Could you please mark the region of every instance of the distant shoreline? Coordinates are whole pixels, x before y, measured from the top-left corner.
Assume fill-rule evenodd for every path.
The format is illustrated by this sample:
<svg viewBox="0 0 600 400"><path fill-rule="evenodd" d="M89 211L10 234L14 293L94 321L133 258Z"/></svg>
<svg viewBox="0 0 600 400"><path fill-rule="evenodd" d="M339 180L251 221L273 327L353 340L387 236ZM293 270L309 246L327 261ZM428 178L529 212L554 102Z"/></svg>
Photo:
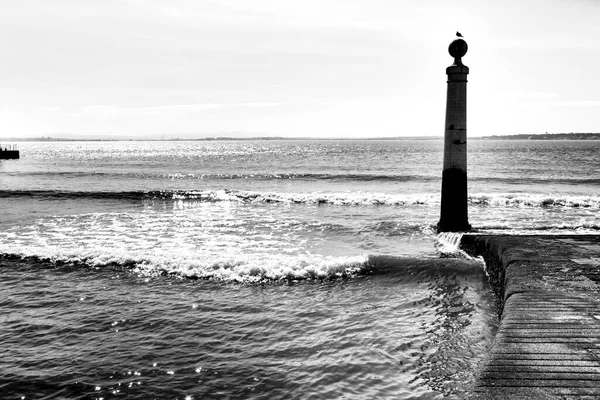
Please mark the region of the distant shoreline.
<svg viewBox="0 0 600 400"><path fill-rule="evenodd" d="M544 134L524 134L502 135L496 135L481 137L473 137L468 139L498 140L600 140L600 133L555 133L553 134L548 133Z"/></svg>
<svg viewBox="0 0 600 400"><path fill-rule="evenodd" d="M82 141L99 142L132 141L201 141L281 141L308 140L339 141L365 140L363 141L394 140L398 141L415 140L443 140L443 136L411 136L360 138L339 138L331 137L327 138L309 137L292 137L270 136L242 137L219 136L211 137L189 138L133 138L129 137L121 138L92 138L80 137L66 138L45 136L47 137L16 138L16 137L2 138L1 142L78 142ZM544 134L523 134L497 135L474 137L469 137L469 140L600 140L600 133L548 133Z"/></svg>

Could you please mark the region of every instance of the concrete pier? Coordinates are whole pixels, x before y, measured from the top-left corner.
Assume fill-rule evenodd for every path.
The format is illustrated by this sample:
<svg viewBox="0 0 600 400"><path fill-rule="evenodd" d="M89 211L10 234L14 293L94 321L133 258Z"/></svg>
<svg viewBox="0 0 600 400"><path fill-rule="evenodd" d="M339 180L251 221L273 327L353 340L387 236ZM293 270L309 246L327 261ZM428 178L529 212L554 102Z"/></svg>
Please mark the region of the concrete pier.
<svg viewBox="0 0 600 400"><path fill-rule="evenodd" d="M0 160L18 159L20 158L19 151L17 150L0 150Z"/></svg>
<svg viewBox="0 0 600 400"><path fill-rule="evenodd" d="M600 399L600 235L512 236L464 235L460 245L466 252L484 257L489 275L502 303L500 326L490 352L479 375L471 399Z"/></svg>
<svg viewBox="0 0 600 400"><path fill-rule="evenodd" d="M2 147L2 145L0 145L0 160L19 159L20 157L19 151L18 151L14 145L10 145L6 147Z"/></svg>
<svg viewBox="0 0 600 400"><path fill-rule="evenodd" d="M454 59L454 63L445 70L448 76L447 87L447 94L444 147L444 158L442 180L441 209L441 216L437 226L438 232L454 232L467 231L471 228L468 222L467 197L467 127L466 123L467 101L467 76L470 69L462 63L462 58L469 48L464 40L459 38L453 41L449 47L449 53Z"/></svg>

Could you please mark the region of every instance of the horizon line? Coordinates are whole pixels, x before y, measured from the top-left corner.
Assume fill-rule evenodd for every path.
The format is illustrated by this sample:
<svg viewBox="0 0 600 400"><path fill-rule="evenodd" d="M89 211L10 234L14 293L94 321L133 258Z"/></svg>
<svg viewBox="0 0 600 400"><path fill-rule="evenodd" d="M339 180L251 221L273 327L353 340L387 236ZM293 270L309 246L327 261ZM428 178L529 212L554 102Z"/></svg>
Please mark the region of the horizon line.
<svg viewBox="0 0 600 400"><path fill-rule="evenodd" d="M221 140L234 141L279 140L322 140L326 141L341 140L363 140L367 141L378 140L444 140L444 135L402 136L355 137L322 137L304 136L300 137L286 136L263 136L263 135L239 137L233 136L207 136L194 138L178 137L163 137L156 137L160 135L149 135L149 137L136 137L128 136L120 138L109 135L83 135L69 134L76 137L42 136L0 138L0 143L10 141L18 142L35 141L67 141L71 142L80 141L217 141ZM534 134L530 133L508 134L500 134L469 137L473 140L501 138L527 139L532 137L539 138L557 137L562 138L570 136L576 136L600 140L600 132L566 132L562 133L548 133Z"/></svg>

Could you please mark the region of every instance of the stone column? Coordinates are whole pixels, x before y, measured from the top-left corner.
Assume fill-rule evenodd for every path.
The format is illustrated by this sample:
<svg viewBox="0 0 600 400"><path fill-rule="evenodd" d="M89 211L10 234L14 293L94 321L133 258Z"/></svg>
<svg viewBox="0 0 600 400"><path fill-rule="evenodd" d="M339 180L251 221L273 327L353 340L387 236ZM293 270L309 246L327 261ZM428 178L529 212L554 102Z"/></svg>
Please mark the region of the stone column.
<svg viewBox="0 0 600 400"><path fill-rule="evenodd" d="M460 38L453 41L449 47L449 53L454 59L454 63L445 70L448 77L444 148L444 157L442 181L441 208L441 216L437 226L438 232L452 232L467 231L472 228L468 222L467 187L467 140L466 117L467 83L467 76L469 72L469 68L463 64L461 58L467 53L468 47L466 42Z"/></svg>

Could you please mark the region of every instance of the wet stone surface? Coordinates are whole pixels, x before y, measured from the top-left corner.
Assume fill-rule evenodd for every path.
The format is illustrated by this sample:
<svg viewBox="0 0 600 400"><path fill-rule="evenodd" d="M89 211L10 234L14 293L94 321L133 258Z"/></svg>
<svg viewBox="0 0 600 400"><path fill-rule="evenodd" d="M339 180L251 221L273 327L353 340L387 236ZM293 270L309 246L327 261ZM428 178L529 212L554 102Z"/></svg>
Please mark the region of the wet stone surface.
<svg viewBox="0 0 600 400"><path fill-rule="evenodd" d="M566 236L504 236L464 235L461 245L467 252L484 257L491 279L503 301L500 326L489 355L479 376L471 399L536 399L600 398L600 274L600 236L594 235Z"/></svg>

